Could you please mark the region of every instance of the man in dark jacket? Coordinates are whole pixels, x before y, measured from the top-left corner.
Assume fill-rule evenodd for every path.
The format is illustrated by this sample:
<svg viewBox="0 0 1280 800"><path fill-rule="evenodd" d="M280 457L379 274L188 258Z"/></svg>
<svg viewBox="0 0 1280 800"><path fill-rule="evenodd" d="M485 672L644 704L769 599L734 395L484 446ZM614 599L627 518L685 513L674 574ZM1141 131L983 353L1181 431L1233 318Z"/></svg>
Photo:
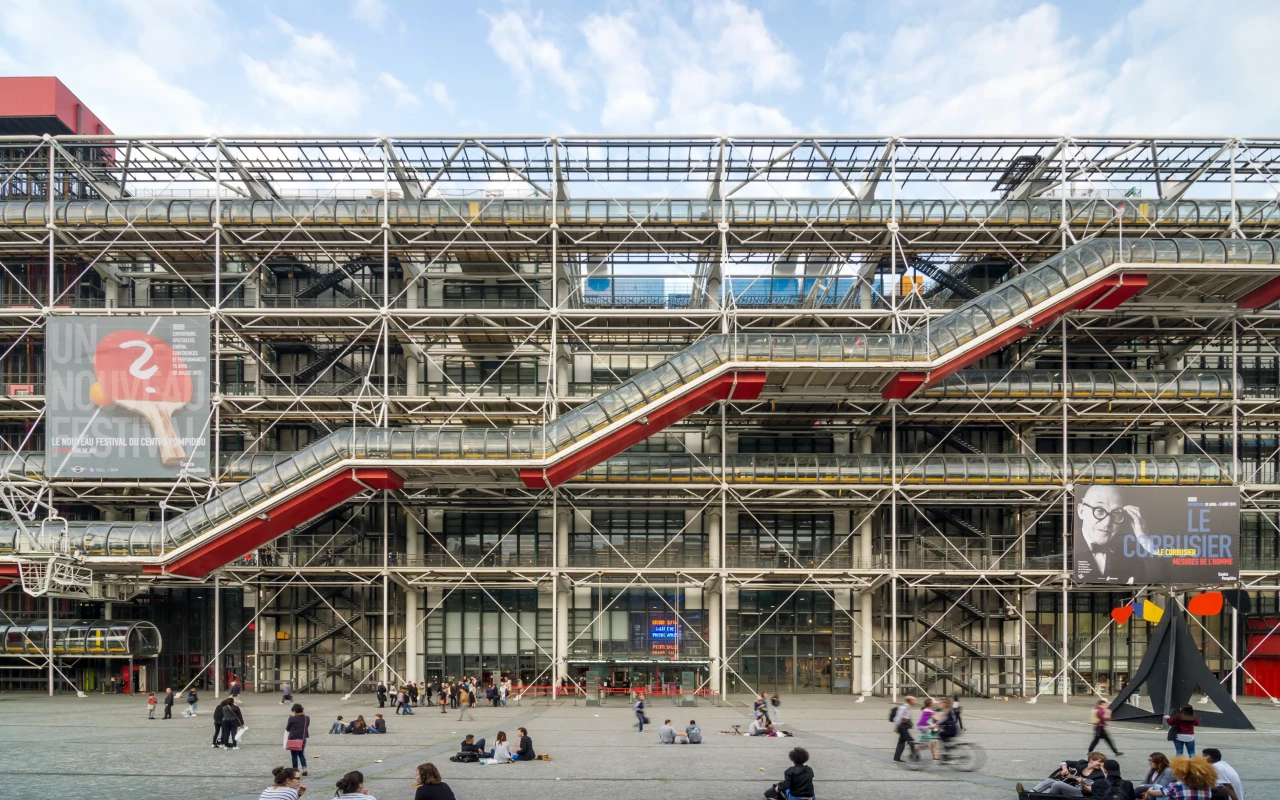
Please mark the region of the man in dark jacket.
<svg viewBox="0 0 1280 800"><path fill-rule="evenodd" d="M219 703L215 708L213 715L213 722L214 732L212 742L212 748L219 748L222 729L222 723L226 711L225 700L224 703Z"/></svg>
<svg viewBox="0 0 1280 800"><path fill-rule="evenodd" d="M376 690L376 694L379 708L384 708L387 698L388 693L387 688L384 682L380 681Z"/></svg>
<svg viewBox="0 0 1280 800"><path fill-rule="evenodd" d="M513 755L513 757L518 763L536 760L536 755L533 749L531 738L528 733L526 728L521 727L516 730L519 735L519 746L517 751Z"/></svg>
<svg viewBox="0 0 1280 800"><path fill-rule="evenodd" d="M172 719L172 709L175 702L175 695L171 687L166 687L166 694L164 700L164 710L163 719Z"/></svg>
<svg viewBox="0 0 1280 800"><path fill-rule="evenodd" d="M1105 776L1094 781L1090 788L1090 795L1098 800L1135 800L1136 793L1132 782L1122 778L1120 765L1115 759L1108 759L1103 766Z"/></svg>
<svg viewBox="0 0 1280 800"><path fill-rule="evenodd" d="M795 748L788 753L793 765L785 771L783 780L766 791L763 795L769 800L810 800L815 797L814 778L813 770L807 765L809 754L804 748Z"/></svg>
<svg viewBox="0 0 1280 800"><path fill-rule="evenodd" d="M1042 793L1076 796L1093 797L1092 785L1105 777L1104 765L1107 759L1103 753L1091 752L1086 760L1065 762L1046 779L1035 786L1032 791ZM1023 793L1022 783L1015 786L1019 794Z"/></svg>

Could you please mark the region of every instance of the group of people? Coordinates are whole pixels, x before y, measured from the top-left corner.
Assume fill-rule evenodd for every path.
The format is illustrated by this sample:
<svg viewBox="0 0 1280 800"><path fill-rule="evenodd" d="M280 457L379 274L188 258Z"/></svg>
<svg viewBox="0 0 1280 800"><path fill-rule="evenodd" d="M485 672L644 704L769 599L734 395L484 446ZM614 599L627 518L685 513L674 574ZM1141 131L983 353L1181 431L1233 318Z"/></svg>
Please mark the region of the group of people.
<svg viewBox="0 0 1280 800"><path fill-rule="evenodd" d="M526 728L521 727L517 729L518 736L514 751L504 730L497 732L493 748L486 750L484 737L477 740L473 734L467 734L462 743L458 753L450 757L451 761L462 763L502 764L516 762L530 762L539 758L534 750L531 738Z"/></svg>
<svg viewBox="0 0 1280 800"><path fill-rule="evenodd" d="M381 713L376 713L371 724L366 721L363 715L358 715L355 721L347 723L342 715L338 715L329 732L331 734L352 734L356 735L373 734L387 734L386 722Z"/></svg>
<svg viewBox="0 0 1280 800"><path fill-rule="evenodd" d="M452 709L468 712L480 702L485 702L491 707L507 707L509 695L517 688L507 676L496 682L491 680L483 683L476 677L468 677L455 681L442 681L437 678L433 681L420 683L410 681L392 693L384 682L379 682L375 691L379 708L384 708L389 698L397 714L413 714L415 707L432 706L434 696L442 714ZM458 716L461 722L463 713Z"/></svg>
<svg viewBox="0 0 1280 800"><path fill-rule="evenodd" d="M903 754L909 748L928 745L933 760L945 760L947 756L945 748L963 729L960 698L956 695L940 700L925 698L918 718L913 718L913 710L919 701L913 696L906 696L903 702L890 712L889 720L898 737L893 760L900 763L904 762ZM944 752L940 757L937 749L939 741L944 745ZM920 736L918 743L913 734L914 729Z"/></svg>
<svg viewBox="0 0 1280 800"><path fill-rule="evenodd" d="M1046 796L1087 797L1099 800L1153 800L1158 797L1173 800L1244 800L1243 784L1238 772L1223 759L1221 751L1215 748L1205 748L1202 756L1178 755L1171 760L1162 752L1151 753L1143 780L1136 785L1122 775L1121 766L1115 759L1109 759L1101 752L1090 752L1084 760L1064 761L1050 776L1033 787L1032 791ZM1026 793L1022 782L1015 786L1020 796Z"/></svg>
<svg viewBox="0 0 1280 800"><path fill-rule="evenodd" d="M306 770L300 771L295 767L278 766L273 771L273 783L259 795L259 800L297 800L307 792L307 787L300 781L306 774ZM414 800L456 800L451 788L443 781L441 773L433 763L428 762L418 765L413 784L415 788ZM365 788L365 776L360 771L350 771L337 780L335 799L340 800L347 798L354 800L376 800Z"/></svg>

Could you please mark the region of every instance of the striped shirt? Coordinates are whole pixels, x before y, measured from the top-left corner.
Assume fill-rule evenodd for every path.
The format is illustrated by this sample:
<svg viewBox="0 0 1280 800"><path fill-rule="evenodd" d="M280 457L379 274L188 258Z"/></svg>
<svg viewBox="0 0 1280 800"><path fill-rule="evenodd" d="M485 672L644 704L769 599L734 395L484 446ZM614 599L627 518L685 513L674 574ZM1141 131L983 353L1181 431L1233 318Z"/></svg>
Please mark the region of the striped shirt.
<svg viewBox="0 0 1280 800"><path fill-rule="evenodd" d="M298 791L294 788L286 786L272 786L262 792L258 800L298 800L299 796Z"/></svg>

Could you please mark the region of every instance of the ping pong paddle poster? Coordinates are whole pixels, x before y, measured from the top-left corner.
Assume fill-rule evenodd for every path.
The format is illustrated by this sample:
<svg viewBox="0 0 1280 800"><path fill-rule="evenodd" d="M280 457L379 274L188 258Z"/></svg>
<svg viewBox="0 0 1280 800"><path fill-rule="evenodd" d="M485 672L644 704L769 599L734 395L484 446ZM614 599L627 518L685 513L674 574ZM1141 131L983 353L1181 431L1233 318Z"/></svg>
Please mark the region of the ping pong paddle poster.
<svg viewBox="0 0 1280 800"><path fill-rule="evenodd" d="M210 456L210 333L208 317L175 316L171 317L54 317L48 320L46 347L46 474L50 477L133 478L161 479L178 477L184 469L189 476L208 477Z"/></svg>

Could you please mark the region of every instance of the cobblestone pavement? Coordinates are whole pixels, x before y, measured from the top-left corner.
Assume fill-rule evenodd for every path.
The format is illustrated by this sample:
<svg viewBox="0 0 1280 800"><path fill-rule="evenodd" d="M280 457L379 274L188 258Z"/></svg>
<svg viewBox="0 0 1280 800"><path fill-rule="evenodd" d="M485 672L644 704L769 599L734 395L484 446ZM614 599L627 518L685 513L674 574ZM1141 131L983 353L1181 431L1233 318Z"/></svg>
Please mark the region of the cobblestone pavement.
<svg viewBox="0 0 1280 800"><path fill-rule="evenodd" d="M662 702L650 703L649 714L656 724L669 717L681 726L697 718L707 740L700 746L658 746L657 724L638 735L628 703L617 700L599 709L564 703L476 709L474 724L424 708L411 717L387 715L388 736L327 736L335 715L372 717L377 705L370 697L299 696L311 717L309 797L331 798L336 777L353 768L365 772L370 793L381 800L411 799L413 767L426 760L436 763L460 800L516 797L520 800L596 800L603 796L701 800L756 797L784 771L789 748L802 745L811 752L821 798L918 798L923 792L952 799L1013 798L1012 784L1042 776L1066 757L1081 757L1089 739L1087 698L1073 699L1072 703L971 700L966 702L967 737L985 747L989 759L981 772L969 775L940 770L911 773L890 762L894 738L886 719L890 705L880 698L858 703L848 697L784 697L783 720L795 738L750 739L717 733L748 722L749 708L743 704L681 708ZM246 695L242 701L248 727L240 751L211 750L213 697L205 691L199 718L147 721L145 703L125 696L48 697L30 693L0 693L0 798L50 796L114 800L127 798L252 799L268 784L271 767L290 761L281 744L286 711L274 695ZM1201 730L1197 746L1218 746L1243 775L1250 798L1280 798L1280 709L1252 702L1245 709L1259 730L1249 732ZM551 754L553 761L497 767L448 762L465 732L490 739L500 728L512 736L519 725L528 727L538 752ZM1162 732L1152 726L1114 725L1126 777L1137 778L1151 751L1170 751Z"/></svg>

